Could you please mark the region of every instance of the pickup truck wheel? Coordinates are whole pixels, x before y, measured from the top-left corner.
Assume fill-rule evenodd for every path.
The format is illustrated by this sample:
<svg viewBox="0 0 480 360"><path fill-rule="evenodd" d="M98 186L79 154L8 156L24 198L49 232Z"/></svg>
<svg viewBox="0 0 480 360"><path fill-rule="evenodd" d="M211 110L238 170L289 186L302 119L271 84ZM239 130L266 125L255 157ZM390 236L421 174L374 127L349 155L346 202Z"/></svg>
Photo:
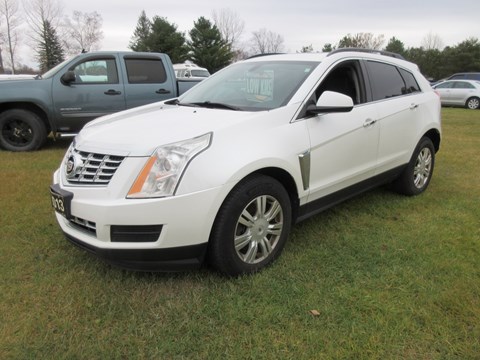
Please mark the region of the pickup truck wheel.
<svg viewBox="0 0 480 360"><path fill-rule="evenodd" d="M432 142L428 137L423 137L418 144L413 154L409 163L401 175L393 184L396 191L402 194L410 196L419 194L426 190L432 177L434 168L435 158L435 150Z"/></svg>
<svg viewBox="0 0 480 360"><path fill-rule="evenodd" d="M13 151L31 151L36 150L42 146L46 140L47 132L44 124L38 115L30 111L19 109L11 109L0 114L0 147L6 150Z"/></svg>
<svg viewBox="0 0 480 360"><path fill-rule="evenodd" d="M275 260L280 254L286 242L291 226L291 205L289 195L281 184L273 178L266 176L254 176L247 179L235 187L224 202L218 214L213 228L209 246L209 263L219 271L227 275L232 276L257 272Z"/></svg>

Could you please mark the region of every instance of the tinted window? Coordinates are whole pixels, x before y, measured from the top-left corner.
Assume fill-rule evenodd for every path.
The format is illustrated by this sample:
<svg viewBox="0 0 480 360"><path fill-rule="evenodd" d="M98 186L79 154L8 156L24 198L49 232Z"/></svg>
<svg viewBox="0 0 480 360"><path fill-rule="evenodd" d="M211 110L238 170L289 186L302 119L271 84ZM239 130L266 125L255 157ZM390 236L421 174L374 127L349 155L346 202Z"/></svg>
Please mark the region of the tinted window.
<svg viewBox="0 0 480 360"><path fill-rule="evenodd" d="M406 93L406 86L397 68L394 66L378 62L368 61L367 64L370 79L372 83L373 100L379 100L393 97L400 96Z"/></svg>
<svg viewBox="0 0 480 360"><path fill-rule="evenodd" d="M441 83L435 86L435 89L443 89L452 88L453 86L453 82L443 82L445 83Z"/></svg>
<svg viewBox="0 0 480 360"><path fill-rule="evenodd" d="M406 85L405 91L408 95L408 93L420 92L420 88L414 76L409 72L403 69L399 69L401 75Z"/></svg>
<svg viewBox="0 0 480 360"><path fill-rule="evenodd" d="M118 74L116 65L116 61L113 59L92 59L94 60L89 60L76 65L73 69L76 77L75 84L97 84L101 83L106 84L111 84L118 83Z"/></svg>
<svg viewBox="0 0 480 360"><path fill-rule="evenodd" d="M455 83L454 81L454 88L468 89L472 89L476 88L471 84L466 82L459 81L456 81Z"/></svg>
<svg viewBox="0 0 480 360"><path fill-rule="evenodd" d="M163 63L160 59L140 59L126 58L125 61L127 71L128 81L129 83L136 84L142 83L146 84L153 83L162 83L166 81L166 73L164 68Z"/></svg>

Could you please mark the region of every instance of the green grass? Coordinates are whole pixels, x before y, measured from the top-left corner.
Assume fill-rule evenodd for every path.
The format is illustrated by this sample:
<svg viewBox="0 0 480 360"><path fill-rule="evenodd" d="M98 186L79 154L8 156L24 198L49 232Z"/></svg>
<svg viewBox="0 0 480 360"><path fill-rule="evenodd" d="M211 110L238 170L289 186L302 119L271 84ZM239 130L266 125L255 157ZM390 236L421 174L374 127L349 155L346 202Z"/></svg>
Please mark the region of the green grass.
<svg viewBox="0 0 480 360"><path fill-rule="evenodd" d="M480 112L461 109L443 109L443 142L437 160L434 177L427 192L417 197L403 197L382 189L369 192L306 221L294 228L283 254L274 265L253 276L228 279L206 269L188 273L168 274L133 273L110 266L67 243L56 224L50 204L48 189L53 171L58 165L67 147L67 142L50 143L42 151L31 153L0 152L1 185L0 192L0 359L377 359L480 359ZM310 310L318 310L319 316L311 315Z"/></svg>

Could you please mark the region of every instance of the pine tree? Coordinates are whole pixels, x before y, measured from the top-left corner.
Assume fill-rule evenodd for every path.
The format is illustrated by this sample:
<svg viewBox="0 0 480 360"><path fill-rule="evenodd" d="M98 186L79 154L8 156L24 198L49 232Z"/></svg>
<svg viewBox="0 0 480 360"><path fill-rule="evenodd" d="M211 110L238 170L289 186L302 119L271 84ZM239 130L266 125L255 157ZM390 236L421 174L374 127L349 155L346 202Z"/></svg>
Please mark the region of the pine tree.
<svg viewBox="0 0 480 360"><path fill-rule="evenodd" d="M188 44L190 59L198 65L206 68L212 73L213 73L228 65L231 61L234 55L229 44L223 40L220 32L217 27L204 17L200 17L194 24L193 28L189 33L191 39Z"/></svg>
<svg viewBox="0 0 480 360"><path fill-rule="evenodd" d="M48 20L43 21L43 32L41 41L39 42L39 46L37 50L37 58L41 72L47 71L63 61L64 61L64 51L62 47L59 39L54 28L53 28Z"/></svg>
<svg viewBox="0 0 480 360"><path fill-rule="evenodd" d="M134 51L150 51L148 44L148 40L151 35L152 29L152 24L146 15L145 11L143 9L139 18L131 41L129 45L129 48Z"/></svg>
<svg viewBox="0 0 480 360"><path fill-rule="evenodd" d="M178 31L176 25L169 22L166 18L155 16L152 23L151 33L147 41L149 51L162 52L169 55L173 63L179 63L184 62L187 58L187 53L186 40L184 34Z"/></svg>

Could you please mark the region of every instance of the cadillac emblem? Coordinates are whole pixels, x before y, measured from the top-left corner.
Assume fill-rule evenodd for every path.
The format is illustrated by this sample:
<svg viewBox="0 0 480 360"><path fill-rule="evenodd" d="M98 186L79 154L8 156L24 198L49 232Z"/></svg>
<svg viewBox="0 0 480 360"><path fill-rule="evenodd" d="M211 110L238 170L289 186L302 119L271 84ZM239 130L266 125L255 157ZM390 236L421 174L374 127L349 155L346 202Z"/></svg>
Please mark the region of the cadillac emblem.
<svg viewBox="0 0 480 360"><path fill-rule="evenodd" d="M67 179L74 179L77 174L77 170L83 166L83 161L80 155L75 153L71 153L68 157L65 164L65 171Z"/></svg>

